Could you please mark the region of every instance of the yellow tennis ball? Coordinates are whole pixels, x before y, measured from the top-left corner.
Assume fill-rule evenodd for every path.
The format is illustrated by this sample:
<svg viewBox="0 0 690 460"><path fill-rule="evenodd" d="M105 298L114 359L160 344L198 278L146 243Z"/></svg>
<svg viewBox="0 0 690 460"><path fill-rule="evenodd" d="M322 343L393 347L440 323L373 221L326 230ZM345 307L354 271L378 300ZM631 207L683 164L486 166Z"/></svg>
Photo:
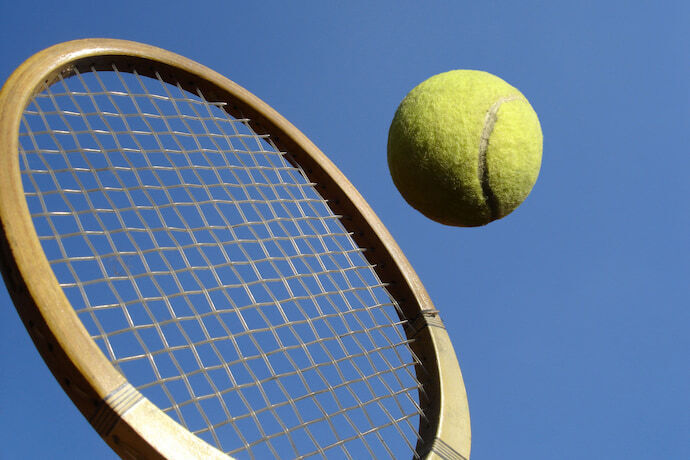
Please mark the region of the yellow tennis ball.
<svg viewBox="0 0 690 460"><path fill-rule="evenodd" d="M518 90L501 79L483 71L455 70L436 75L418 85L402 101L395 114L389 131L388 144L388 161L390 173L397 188L408 203L427 217L443 224L466 227L481 226L507 215L521 204L534 186L540 169L542 153L542 132L537 115L527 100Z"/></svg>

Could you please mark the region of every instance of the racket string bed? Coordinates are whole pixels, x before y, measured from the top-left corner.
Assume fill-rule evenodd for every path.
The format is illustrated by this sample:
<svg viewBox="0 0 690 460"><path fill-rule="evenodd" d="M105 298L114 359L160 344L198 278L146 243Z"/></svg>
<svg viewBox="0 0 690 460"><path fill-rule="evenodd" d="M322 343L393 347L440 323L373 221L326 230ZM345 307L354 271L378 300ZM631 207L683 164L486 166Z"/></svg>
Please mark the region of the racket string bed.
<svg viewBox="0 0 690 460"><path fill-rule="evenodd" d="M420 363L411 350L398 306L339 220L300 168L266 136L253 132L248 119L228 115L220 104L158 79L118 71L114 65L112 71L77 72L38 93L24 113L20 152L24 189L37 233L58 280L90 335L120 372L161 410L209 443L236 457L266 457L403 458L415 454L422 414L416 370Z"/></svg>

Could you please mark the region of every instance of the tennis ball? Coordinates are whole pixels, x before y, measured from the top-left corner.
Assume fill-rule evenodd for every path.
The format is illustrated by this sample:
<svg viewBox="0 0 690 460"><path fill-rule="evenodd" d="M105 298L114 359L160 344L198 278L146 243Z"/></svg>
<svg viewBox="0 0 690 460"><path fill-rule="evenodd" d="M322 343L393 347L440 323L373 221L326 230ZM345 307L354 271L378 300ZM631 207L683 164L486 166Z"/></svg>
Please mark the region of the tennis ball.
<svg viewBox="0 0 690 460"><path fill-rule="evenodd" d="M542 133L537 115L527 100L518 90L501 79L484 71L466 70L455 70L433 76L412 89L399 105L390 127L388 141L388 161L390 173L397 188L408 203L427 217L443 224L464 227L481 226L507 215L521 204L534 186L540 169L542 153Z"/></svg>

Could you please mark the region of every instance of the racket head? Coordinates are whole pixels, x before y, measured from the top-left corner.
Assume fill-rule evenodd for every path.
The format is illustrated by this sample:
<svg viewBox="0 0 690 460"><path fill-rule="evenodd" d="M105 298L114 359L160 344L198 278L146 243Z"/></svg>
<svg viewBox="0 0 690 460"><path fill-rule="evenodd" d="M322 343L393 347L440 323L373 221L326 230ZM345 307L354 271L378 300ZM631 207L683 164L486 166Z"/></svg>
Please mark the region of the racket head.
<svg viewBox="0 0 690 460"><path fill-rule="evenodd" d="M466 395L458 362L448 335L424 288L397 244L358 192L325 155L298 130L269 106L241 87L206 67L168 51L135 42L107 39L85 39L56 45L31 57L10 76L0 93L0 217L2 224L0 255L5 282L19 314L43 358L65 391L106 442L122 457L169 458L228 458L225 454L176 422L134 388L97 345L67 297L50 264L36 230L27 201L21 172L19 135L24 111L36 94L74 74L112 70L114 65L121 73L134 72L142 76L155 78L215 102L233 118L243 120L260 136L267 136L275 147L289 154L289 161L297 165L340 220L371 265L397 303L411 351L423 366L417 366L416 375L422 387L419 401L423 414L419 419L418 439L415 455L446 458L469 458L470 438L469 416Z"/></svg>

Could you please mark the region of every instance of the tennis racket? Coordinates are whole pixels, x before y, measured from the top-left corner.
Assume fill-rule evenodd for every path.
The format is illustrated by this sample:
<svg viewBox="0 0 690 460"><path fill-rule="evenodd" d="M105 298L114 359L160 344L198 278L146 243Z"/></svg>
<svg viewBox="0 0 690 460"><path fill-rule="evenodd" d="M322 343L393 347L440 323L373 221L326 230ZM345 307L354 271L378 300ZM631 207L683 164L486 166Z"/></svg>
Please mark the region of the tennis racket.
<svg viewBox="0 0 690 460"><path fill-rule="evenodd" d="M88 38L56 45L31 57L10 76L0 92L0 257L5 284L33 341L60 385L109 446L122 458L469 458L470 428L466 394L458 362L447 333L422 284L389 233L343 174L298 130L254 95L208 68L170 52L135 42Z"/></svg>

